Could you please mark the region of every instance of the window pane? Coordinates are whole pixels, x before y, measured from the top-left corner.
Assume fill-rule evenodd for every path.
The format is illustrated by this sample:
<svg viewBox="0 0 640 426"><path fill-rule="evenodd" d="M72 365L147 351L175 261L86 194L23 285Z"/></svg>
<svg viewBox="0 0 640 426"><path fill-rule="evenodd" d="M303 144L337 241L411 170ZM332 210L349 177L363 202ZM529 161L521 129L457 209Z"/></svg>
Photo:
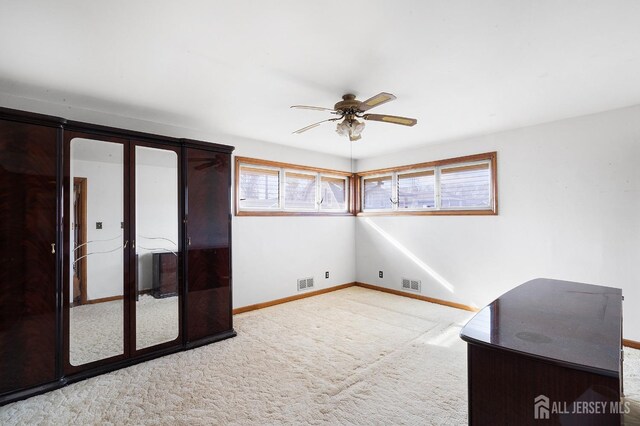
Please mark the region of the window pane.
<svg viewBox="0 0 640 426"><path fill-rule="evenodd" d="M398 174L399 209L424 209L435 208L435 174L433 170L428 170L419 172L403 174Z"/></svg>
<svg viewBox="0 0 640 426"><path fill-rule="evenodd" d="M441 206L443 209L450 208L478 208L483 207L487 208L491 207L491 190L490 183L491 175L488 163L474 165L443 168L441 171Z"/></svg>
<svg viewBox="0 0 640 426"><path fill-rule="evenodd" d="M280 192L279 185L279 171L272 169L265 169L254 167L247 167L241 166L240 171L240 198L239 205L241 209L278 209Z"/></svg>
<svg viewBox="0 0 640 426"><path fill-rule="evenodd" d="M320 206L321 210L340 210L347 211L346 200L346 195L347 179L333 177L321 176L321 202Z"/></svg>
<svg viewBox="0 0 640 426"><path fill-rule="evenodd" d="M316 193L316 176L307 174L290 172L285 172L286 181L285 194L285 208L290 209L316 210L316 201L315 197Z"/></svg>
<svg viewBox="0 0 640 426"><path fill-rule="evenodd" d="M383 177L367 178L363 178L364 198L363 209L392 209L392 204L391 200L392 196L392 176L381 176Z"/></svg>

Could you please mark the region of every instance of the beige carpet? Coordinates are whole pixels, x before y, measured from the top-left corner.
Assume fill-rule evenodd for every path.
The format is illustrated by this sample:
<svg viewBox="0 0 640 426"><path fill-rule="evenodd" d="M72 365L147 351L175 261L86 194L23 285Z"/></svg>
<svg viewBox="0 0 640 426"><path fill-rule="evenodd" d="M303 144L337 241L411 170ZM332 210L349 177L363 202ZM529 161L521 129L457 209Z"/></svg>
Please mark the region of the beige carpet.
<svg viewBox="0 0 640 426"><path fill-rule="evenodd" d="M70 309L70 364L75 365L80 365L124 353L124 312L122 299L107 302L77 306Z"/></svg>
<svg viewBox="0 0 640 426"><path fill-rule="evenodd" d="M107 302L77 306L70 310L70 361L72 365L81 365L94 361L122 354L124 350L123 339L124 316L122 299ZM158 344L175 340L179 334L178 307L179 301L178 296L158 299L146 294L140 296L136 304L136 342L137 350Z"/></svg>
<svg viewBox="0 0 640 426"><path fill-rule="evenodd" d="M179 424L183 425L228 424L238 425L293 424L375 424L456 425L465 424L467 419L466 346L458 337L460 328L472 314L467 312L357 287L235 316L235 326L238 337L197 349L165 357L78 383L28 400L0 407L0 425L65 424ZM625 379L626 393L640 398L640 353L629 349L626 353Z"/></svg>

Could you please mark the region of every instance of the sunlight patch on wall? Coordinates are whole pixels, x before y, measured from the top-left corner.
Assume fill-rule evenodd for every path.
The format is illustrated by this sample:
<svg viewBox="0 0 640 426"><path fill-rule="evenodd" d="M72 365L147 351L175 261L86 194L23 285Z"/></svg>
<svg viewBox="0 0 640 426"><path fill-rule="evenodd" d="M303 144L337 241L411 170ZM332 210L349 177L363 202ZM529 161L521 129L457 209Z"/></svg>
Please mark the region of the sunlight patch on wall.
<svg viewBox="0 0 640 426"><path fill-rule="evenodd" d="M397 240L377 225L369 218L365 218L364 222L377 232L397 249L433 278L443 287L450 292L454 293L455 287L429 266L421 260L414 254Z"/></svg>

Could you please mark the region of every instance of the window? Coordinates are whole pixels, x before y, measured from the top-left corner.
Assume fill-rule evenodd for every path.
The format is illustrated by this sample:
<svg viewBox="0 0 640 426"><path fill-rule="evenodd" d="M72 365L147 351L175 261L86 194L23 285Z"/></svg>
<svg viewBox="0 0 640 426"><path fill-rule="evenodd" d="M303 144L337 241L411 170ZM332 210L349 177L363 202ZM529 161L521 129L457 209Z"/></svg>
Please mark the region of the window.
<svg viewBox="0 0 640 426"><path fill-rule="evenodd" d="M285 173L285 180L286 184L285 189L285 209L316 210L316 175L287 171Z"/></svg>
<svg viewBox="0 0 640 426"><path fill-rule="evenodd" d="M321 176L320 195L320 209L324 211L331 211L335 210L340 211L347 211L347 185L348 179L344 177Z"/></svg>
<svg viewBox="0 0 640 426"><path fill-rule="evenodd" d="M240 185L238 185L240 192L240 196L239 200L241 208L254 209L278 209L280 201L279 178L280 171L276 169L262 168L258 168L247 166L241 166L240 171Z"/></svg>
<svg viewBox="0 0 640 426"><path fill-rule="evenodd" d="M369 210L390 209L392 205L393 188L392 187L392 175L387 176L383 176L367 178L363 178L364 203L363 204L364 208Z"/></svg>
<svg viewBox="0 0 640 426"><path fill-rule="evenodd" d="M398 209L431 209L435 208L435 169L408 173L398 174L397 178L398 182Z"/></svg>
<svg viewBox="0 0 640 426"><path fill-rule="evenodd" d="M374 171L360 173L361 194L362 199L361 214L454 214L477 215L497 214L496 165L496 152L489 153Z"/></svg>
<svg viewBox="0 0 640 426"><path fill-rule="evenodd" d="M440 172L440 184L441 208L490 208L491 196L490 167L488 162L478 164L462 166L458 166L442 168Z"/></svg>
<svg viewBox="0 0 640 426"><path fill-rule="evenodd" d="M236 157L236 215L320 215L351 214L350 189L350 173L268 161L240 157Z"/></svg>

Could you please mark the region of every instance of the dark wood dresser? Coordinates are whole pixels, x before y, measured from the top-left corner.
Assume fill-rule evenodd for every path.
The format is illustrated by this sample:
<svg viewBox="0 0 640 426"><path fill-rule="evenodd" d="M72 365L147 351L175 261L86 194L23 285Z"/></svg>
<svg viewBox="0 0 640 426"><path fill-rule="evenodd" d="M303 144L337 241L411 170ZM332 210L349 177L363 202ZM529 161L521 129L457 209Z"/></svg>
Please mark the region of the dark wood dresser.
<svg viewBox="0 0 640 426"><path fill-rule="evenodd" d="M152 253L152 267L153 271L152 286L152 296L156 298L164 298L178 295L178 257L175 253Z"/></svg>
<svg viewBox="0 0 640 426"><path fill-rule="evenodd" d="M461 338L468 343L468 372L469 424L486 425L528 424L597 425L620 425L625 407L620 402L622 391L622 294L621 289L548 279L537 279L525 283L506 293L484 308L465 325L461 332Z"/></svg>

